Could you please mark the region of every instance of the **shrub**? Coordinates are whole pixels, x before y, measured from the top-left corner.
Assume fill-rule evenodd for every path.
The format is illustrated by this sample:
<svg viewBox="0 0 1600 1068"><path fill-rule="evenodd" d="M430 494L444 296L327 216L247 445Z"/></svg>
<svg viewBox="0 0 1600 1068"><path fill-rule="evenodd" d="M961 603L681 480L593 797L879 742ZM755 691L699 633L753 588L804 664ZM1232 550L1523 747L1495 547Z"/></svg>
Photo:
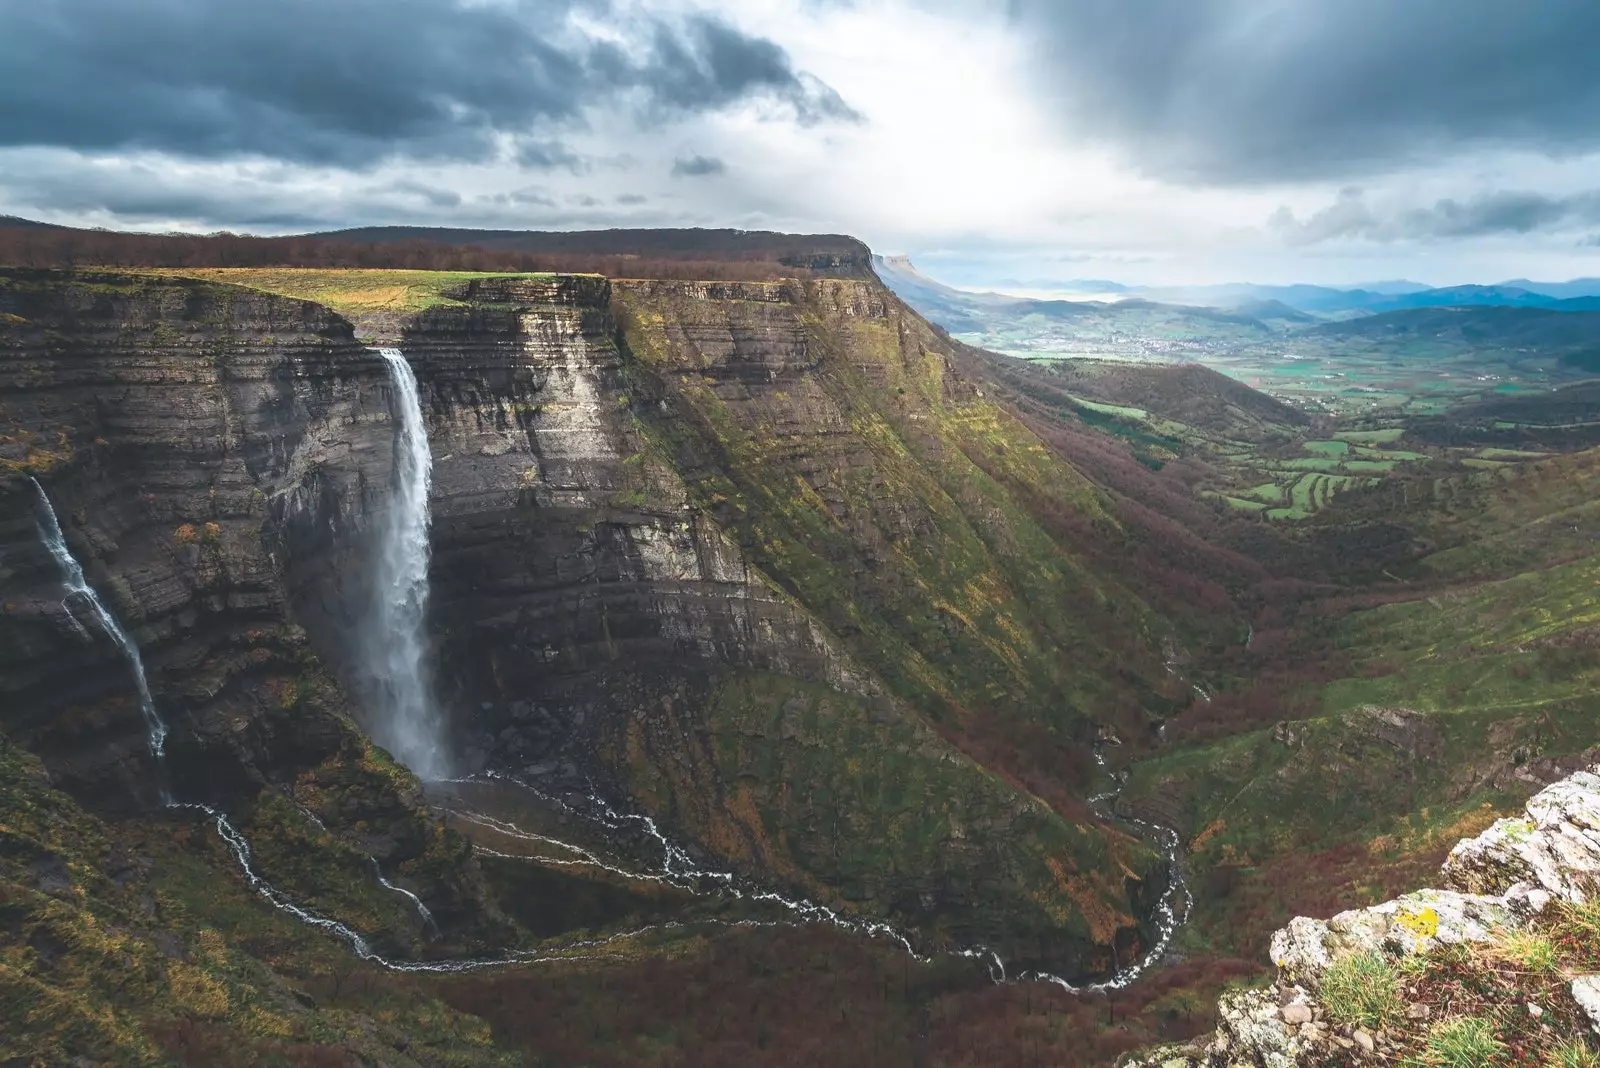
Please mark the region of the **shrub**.
<svg viewBox="0 0 1600 1068"><path fill-rule="evenodd" d="M1441 1068L1486 1068L1503 1062L1508 1051L1506 1046L1496 1035L1491 1022L1479 1017L1459 1017L1442 1022L1433 1029L1428 1041L1424 1064Z"/></svg>
<svg viewBox="0 0 1600 1068"><path fill-rule="evenodd" d="M186 523L179 526L174 533L174 541L179 545L187 545L195 543L199 539L199 535L195 527L191 524Z"/></svg>
<svg viewBox="0 0 1600 1068"><path fill-rule="evenodd" d="M1328 1013L1336 1022L1366 1028L1380 1028L1400 1018L1405 1007L1400 991L1400 978L1394 966L1386 957L1374 952L1364 952L1341 958L1328 968L1322 979L1321 998Z"/></svg>

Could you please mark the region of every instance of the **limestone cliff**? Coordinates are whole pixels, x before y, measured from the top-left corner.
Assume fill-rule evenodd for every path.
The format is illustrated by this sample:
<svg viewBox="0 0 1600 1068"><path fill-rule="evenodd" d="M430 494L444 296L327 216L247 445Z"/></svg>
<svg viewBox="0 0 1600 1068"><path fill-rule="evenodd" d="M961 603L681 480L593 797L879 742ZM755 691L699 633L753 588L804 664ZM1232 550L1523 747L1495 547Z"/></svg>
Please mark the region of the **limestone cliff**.
<svg viewBox="0 0 1600 1068"><path fill-rule="evenodd" d="M918 926L941 941L985 941L1015 960L1074 974L1102 974L1141 942L1138 914L1161 887L1160 856L1072 806L1089 738L1106 721L1137 730L1163 697L1158 618L1076 561L1059 517L1104 524L1093 488L951 370L929 329L873 283L831 281L789 286L642 284L615 292L600 278L479 278L401 324L399 341L418 376L434 458L434 646L462 767L498 767L564 790L588 784L654 813L697 852L759 880ZM76 631L35 528L30 475L49 491L77 552L139 641L167 718L175 790L252 811L262 827L310 812L410 880L462 937L487 938L497 920L459 843L423 818L403 774L389 772L354 727L344 639L366 594L367 532L387 502L393 435L384 365L322 306L225 285L138 276L7 272L0 290L0 479L1 687L5 731L41 756L54 782L106 809L152 794L141 726L119 663ZM1018 785L1047 781L1015 760L1021 750L1051 763L1052 805Z"/></svg>

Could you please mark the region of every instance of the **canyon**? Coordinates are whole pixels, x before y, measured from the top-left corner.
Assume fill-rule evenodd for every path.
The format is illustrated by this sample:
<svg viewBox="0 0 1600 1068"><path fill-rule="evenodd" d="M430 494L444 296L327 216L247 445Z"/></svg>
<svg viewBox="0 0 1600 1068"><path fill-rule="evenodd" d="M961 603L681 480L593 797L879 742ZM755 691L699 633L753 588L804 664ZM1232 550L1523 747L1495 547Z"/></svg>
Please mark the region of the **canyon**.
<svg viewBox="0 0 1600 1068"><path fill-rule="evenodd" d="M1213 435L1274 447L1306 432L1306 416L1196 366L1097 384L1041 374L954 341L883 287L860 256L809 255L760 279L609 278L582 274L0 268L0 799L13 845L0 865L9 916L0 983L6 1006L40 1005L3 1051L129 1063L220 1063L229 1044L284 1063L498 1063L644 1063L640 1049L516 1007L586 995L565 1017L587 1019L633 983L719 1005L768 980L811 990L864 981L883 1005L831 1036L870 1062L874 1042L943 1026L940 1006L996 998L987 1011L1099 1059L1136 1041L1114 1006L1127 989L1142 1039L1199 1033L1218 976L1261 975L1262 965L1205 948L1255 885L1230 898L1215 873L1278 871L1284 822L1314 810L1362 841L1428 803L1502 812L1582 762L1581 707L1493 739L1482 768L1451 751L1446 784L1413 767L1444 751L1429 711L1294 716L1285 685L1264 724L1249 705L1219 743L1204 734L1253 682L1302 655L1279 605L1315 614L1340 597L1400 597L1368 576L1417 566L1418 550L1482 543L1465 505L1441 521L1363 497L1361 520L1291 535L1213 507L1196 491L1206 460L1162 453L1074 413L1067 390L1123 390ZM1367 771L1411 792L1348 814L1315 771L1344 767L1355 744L1380 754ZM739 1045L689 1044L712 1063L786 1062L757 1008ZM1520 482L1527 517L1565 514L1567 474ZM808 1002L793 1024L829 1018L865 992ZM1253 825L1227 808L1240 798L1263 809ZM1589 453L1548 461L1587 471ZM1440 845L1400 850L1408 866ZM1379 890L1415 870L1395 864Z"/></svg>

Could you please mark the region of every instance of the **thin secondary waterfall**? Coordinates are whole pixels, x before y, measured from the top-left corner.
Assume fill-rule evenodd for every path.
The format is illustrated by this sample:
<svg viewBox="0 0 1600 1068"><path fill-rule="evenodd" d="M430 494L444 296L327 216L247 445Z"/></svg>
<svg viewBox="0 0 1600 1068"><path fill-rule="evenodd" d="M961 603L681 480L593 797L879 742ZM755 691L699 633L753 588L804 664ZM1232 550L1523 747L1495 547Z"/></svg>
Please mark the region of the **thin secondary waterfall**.
<svg viewBox="0 0 1600 1068"><path fill-rule="evenodd" d="M430 529L429 497L432 464L416 379L402 352L391 347L377 350L386 362L393 388L396 428L393 497L380 532L372 611L362 642L371 689L378 706L372 727L375 738L422 779L442 778L448 771L425 652L425 625L429 593Z"/></svg>
<svg viewBox="0 0 1600 1068"><path fill-rule="evenodd" d="M37 494L40 510L38 525L41 537L60 570L67 593L62 605L79 633L87 633L73 614L71 602L75 597L86 605L101 628L116 645L130 668L135 684L139 706L145 723L150 751L159 764L163 763L164 745L168 730L157 710L149 688L145 671L137 646L119 624L88 583L84 572L67 545L58 518L44 489L36 479L30 479ZM164 776L161 788L163 800L167 800Z"/></svg>
<svg viewBox="0 0 1600 1068"><path fill-rule="evenodd" d="M83 569L72 554L50 499L37 479L31 479L39 502L38 529L42 540L58 566L67 595L62 605L77 632L87 637L89 633L75 617L71 602L76 597L87 605L97 623L117 647L132 673L153 757L156 763L162 804L169 809L199 812L213 820L218 832L238 862L249 885L275 907L340 937L361 957L397 970L426 971L457 971L497 964L503 961L445 961L437 964L389 961L377 955L360 935L345 925L298 906L254 870L248 841L231 823L225 814L208 805L174 800L166 785L164 742L169 731L155 704L138 647L89 585ZM375 858L369 857L378 881L384 888L405 896L415 907L426 928L435 934L439 931L430 911L417 895L385 878Z"/></svg>

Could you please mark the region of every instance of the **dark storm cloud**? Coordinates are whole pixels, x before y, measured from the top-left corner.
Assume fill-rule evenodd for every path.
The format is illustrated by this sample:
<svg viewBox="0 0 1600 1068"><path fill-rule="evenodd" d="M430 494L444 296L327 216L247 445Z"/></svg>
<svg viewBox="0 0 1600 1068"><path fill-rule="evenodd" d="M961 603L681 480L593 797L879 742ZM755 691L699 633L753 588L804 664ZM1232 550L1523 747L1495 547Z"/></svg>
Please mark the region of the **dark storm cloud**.
<svg viewBox="0 0 1600 1068"><path fill-rule="evenodd" d="M1302 221L1286 209L1280 209L1268 223L1292 243L1307 244L1340 239L1360 239L1384 242L1408 240L1432 241L1579 228L1600 224L1600 193L1588 192L1565 196L1553 196L1535 192L1499 191L1461 200L1445 198L1429 206L1385 210L1373 207L1358 189L1345 189L1333 204Z"/></svg>
<svg viewBox="0 0 1600 1068"><path fill-rule="evenodd" d="M91 225L113 218L121 225L165 227L175 219L214 228L272 232L294 232L406 221L422 225L517 227L614 225L615 207L592 196L569 196L539 185L492 193L461 193L413 180L388 181L352 174L332 184L304 174L297 177L278 167L259 175L218 174L208 168L177 168L136 164L86 166L81 158L55 150L20 150L30 155L7 184L0 210ZM648 205L642 197L623 197L635 225L705 225L709 220L675 209Z"/></svg>
<svg viewBox="0 0 1600 1068"><path fill-rule="evenodd" d="M1585 0L1011 0L1011 15L1039 46L1038 86L1060 107L1074 131L1112 142L1148 172L1182 180L1232 183L1366 174L1476 146L1517 146L1557 155L1600 148L1600 68L1593 55L1600 38L1600 3Z"/></svg>
<svg viewBox="0 0 1600 1068"><path fill-rule="evenodd" d="M727 169L725 162L719 158L695 155L690 157L676 159L670 173L675 177L702 177L724 174Z"/></svg>
<svg viewBox="0 0 1600 1068"><path fill-rule="evenodd" d="M568 17L576 10L604 17L608 0L141 0L35 0L0 5L0 145L103 150L141 148L198 157L259 155L297 162L351 165L393 154L476 160L498 152L502 136L577 120L586 105L622 97L656 113L704 111L754 96L780 102L802 123L854 115L832 89L794 68L782 48L705 15L679 20L631 18L623 27L638 34L637 47L625 48L584 35ZM570 154L554 140L524 142L521 152L535 166L571 166Z"/></svg>

